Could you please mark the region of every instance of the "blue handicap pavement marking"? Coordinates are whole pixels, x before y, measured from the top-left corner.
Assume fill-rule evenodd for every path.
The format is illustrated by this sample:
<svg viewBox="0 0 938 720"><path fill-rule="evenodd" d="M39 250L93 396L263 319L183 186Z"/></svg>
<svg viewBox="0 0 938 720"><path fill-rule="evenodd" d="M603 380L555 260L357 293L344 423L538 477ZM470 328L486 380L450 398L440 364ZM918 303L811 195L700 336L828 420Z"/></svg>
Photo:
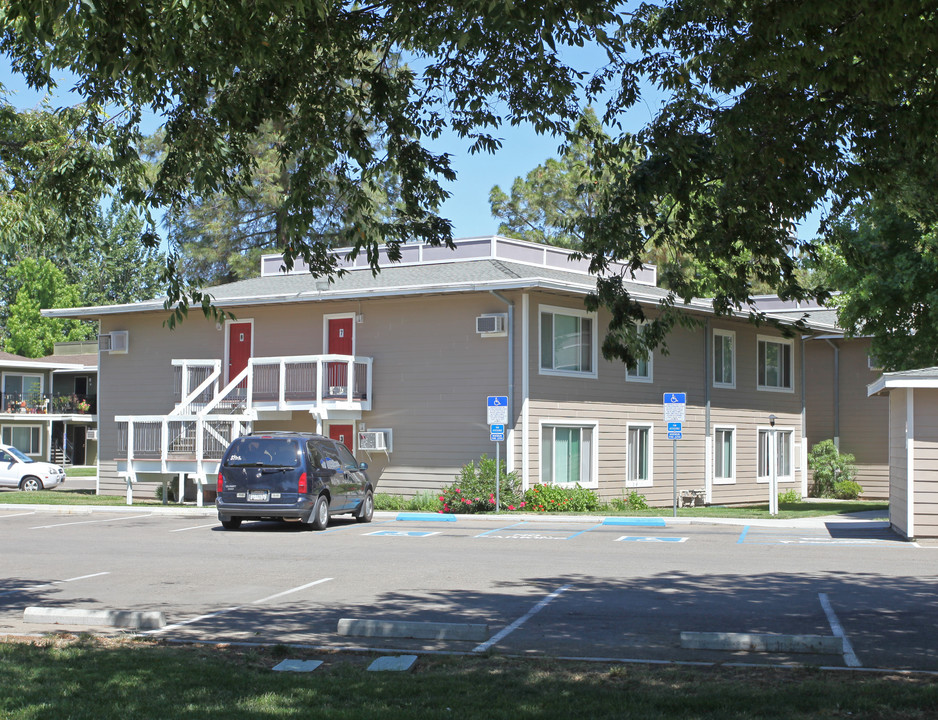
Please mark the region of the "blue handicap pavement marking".
<svg viewBox="0 0 938 720"><path fill-rule="evenodd" d="M645 518L637 517L608 517L603 519L602 524L612 526L633 526L656 527L664 527L666 524L664 519L659 517L649 517Z"/></svg>
<svg viewBox="0 0 938 720"><path fill-rule="evenodd" d="M616 540L618 541L633 542L665 542L682 543L687 541L688 537L659 537L637 536L622 536Z"/></svg>
<svg viewBox="0 0 938 720"><path fill-rule="evenodd" d="M396 521L402 521L439 522L456 522L456 518L454 514L438 513L400 513L395 517Z"/></svg>
<svg viewBox="0 0 938 720"><path fill-rule="evenodd" d="M365 535L377 536L404 537L426 537L438 534L437 532L423 531L406 531L384 530L370 532Z"/></svg>

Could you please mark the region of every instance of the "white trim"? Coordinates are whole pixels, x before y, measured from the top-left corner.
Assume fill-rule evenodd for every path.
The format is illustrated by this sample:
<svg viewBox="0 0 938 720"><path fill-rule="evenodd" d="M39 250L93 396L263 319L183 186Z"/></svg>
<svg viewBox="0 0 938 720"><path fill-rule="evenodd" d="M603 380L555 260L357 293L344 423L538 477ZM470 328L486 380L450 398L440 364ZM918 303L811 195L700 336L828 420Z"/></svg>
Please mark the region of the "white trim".
<svg viewBox="0 0 938 720"><path fill-rule="evenodd" d="M763 476L759 475L759 431L776 432L775 452L774 457L770 457L769 461L777 467L778 455L779 433L790 433L789 452L789 457L791 465L791 475L778 475L777 479L779 483L791 483L796 481L797 470L794 452L795 452L795 428L792 426L756 426L756 482L762 484L766 484L770 482L770 475ZM770 443L770 453L772 444Z"/></svg>
<svg viewBox="0 0 938 720"><path fill-rule="evenodd" d="M714 424L709 440L711 441L713 449L710 455L710 466L714 485L732 485L736 483L738 467L737 462L738 434L737 426L733 425L726 425ZM716 475L715 460L715 449L718 444L716 441L716 434L720 431L732 431L732 476L729 478L721 478Z"/></svg>
<svg viewBox="0 0 938 720"><path fill-rule="evenodd" d="M527 490L530 486L530 409L529 404L530 382L530 297L528 293L522 293L522 353L521 357L522 373L522 408L521 412L522 430L522 489Z"/></svg>
<svg viewBox="0 0 938 720"><path fill-rule="evenodd" d="M539 420L538 442L539 446L539 474L538 483L543 483L544 457L544 451L543 434L545 426L554 428L559 427L584 429L589 427L592 431L592 446L590 454L590 471L591 481L587 483L581 482L577 483L582 487L594 489L599 487L599 420L577 418L573 420L567 418L561 419L547 418ZM560 487L570 487L571 483L555 483L552 478L551 484Z"/></svg>
<svg viewBox="0 0 938 720"><path fill-rule="evenodd" d="M889 373L884 375L874 382L867 386L868 396L872 396L886 389L903 388L914 388L931 389L938 388L938 377L912 377L908 376L903 373Z"/></svg>
<svg viewBox="0 0 938 720"><path fill-rule="evenodd" d="M598 313L576 308L539 304L537 316L538 335L537 354L539 375L546 375L586 379L596 379L598 375L598 335L599 328ZM563 315L590 319L592 324L590 343L591 341L590 353L592 370L588 371L558 370L543 367L541 355L543 345L541 316L546 313L553 315Z"/></svg>
<svg viewBox="0 0 938 720"><path fill-rule="evenodd" d="M735 389L737 376L736 363L737 350L736 331L714 328L712 331L711 362L711 376L710 380L714 388L729 389ZM716 363L715 356L716 340L718 336L730 337L732 346L732 354L731 371L733 380L731 383L721 382L716 382L715 377Z"/></svg>
<svg viewBox="0 0 938 720"><path fill-rule="evenodd" d="M910 387L906 390L907 396L906 418L907 490L906 496L907 506L907 537L911 539L915 537L915 499L914 495L915 465L915 433L914 410L914 389Z"/></svg>
<svg viewBox="0 0 938 720"><path fill-rule="evenodd" d="M625 488L639 488L652 487L654 483L654 422L626 422L626 436L625 447L626 451L625 470ZM631 428L643 428L648 430L648 476L646 480L633 481L629 479L629 466L631 458L629 444L629 436Z"/></svg>
<svg viewBox="0 0 938 720"><path fill-rule="evenodd" d="M355 320L356 316L355 312L324 314L322 317L323 341L322 342L323 354L336 354L329 347L329 338L328 329L330 320L347 319L352 319L352 350L351 355L355 357L356 351L357 336L356 327L357 324Z"/></svg>
<svg viewBox="0 0 938 720"><path fill-rule="evenodd" d="M756 374L756 388L760 391L794 393L794 388L795 384L794 380L795 372L794 373L795 357L793 340L775 336L761 335L757 335L756 352L756 362L755 366ZM760 345L763 343L773 343L781 345L786 345L790 348L789 356L790 360L789 375L789 387L779 387L764 385L760 384L759 369L759 363Z"/></svg>
<svg viewBox="0 0 938 720"><path fill-rule="evenodd" d="M223 370L222 375L225 379L225 386L229 383L231 379L229 371L230 361L230 325L248 323L251 328L251 345L249 358L254 357L255 330L253 317L234 320L228 318L223 329L224 335L224 349Z"/></svg>

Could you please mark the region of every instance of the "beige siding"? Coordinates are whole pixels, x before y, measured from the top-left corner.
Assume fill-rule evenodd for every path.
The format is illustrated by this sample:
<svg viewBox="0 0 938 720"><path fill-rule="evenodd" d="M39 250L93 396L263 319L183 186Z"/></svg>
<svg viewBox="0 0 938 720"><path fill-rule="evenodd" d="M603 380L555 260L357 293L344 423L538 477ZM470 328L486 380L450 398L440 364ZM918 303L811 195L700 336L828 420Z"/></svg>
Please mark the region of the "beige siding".
<svg viewBox="0 0 938 720"><path fill-rule="evenodd" d="M914 477L915 537L938 537L938 389L916 389L914 399L914 417L915 457Z"/></svg>
<svg viewBox="0 0 938 720"><path fill-rule="evenodd" d="M868 397L866 387L880 376L881 372L869 370L870 339L832 340L839 348L839 417L840 451L856 456L857 480L863 488L863 499L889 499L888 471L888 421L889 409L887 397ZM809 448L824 440L834 438L835 426L834 375L834 350L826 341L814 339L806 342L806 387L807 431Z"/></svg>
<svg viewBox="0 0 938 720"><path fill-rule="evenodd" d="M899 389L889 392L889 472L890 522L901 535L908 536L907 452L906 444L907 412L906 390Z"/></svg>

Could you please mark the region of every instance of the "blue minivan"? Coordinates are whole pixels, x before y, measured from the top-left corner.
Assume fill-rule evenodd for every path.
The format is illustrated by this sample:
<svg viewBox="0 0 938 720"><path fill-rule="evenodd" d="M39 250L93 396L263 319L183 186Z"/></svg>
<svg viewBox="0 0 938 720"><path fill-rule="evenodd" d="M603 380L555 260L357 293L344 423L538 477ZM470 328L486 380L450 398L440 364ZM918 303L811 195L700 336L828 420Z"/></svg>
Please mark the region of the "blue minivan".
<svg viewBox="0 0 938 720"><path fill-rule="evenodd" d="M317 434L294 432L252 433L235 439L226 451L219 468L216 503L219 519L225 529L237 530L244 520L280 520L298 522L306 529L321 530L326 529L331 515L352 514L358 522L371 522L374 510L374 488L367 475L367 463L358 463L345 444Z"/></svg>

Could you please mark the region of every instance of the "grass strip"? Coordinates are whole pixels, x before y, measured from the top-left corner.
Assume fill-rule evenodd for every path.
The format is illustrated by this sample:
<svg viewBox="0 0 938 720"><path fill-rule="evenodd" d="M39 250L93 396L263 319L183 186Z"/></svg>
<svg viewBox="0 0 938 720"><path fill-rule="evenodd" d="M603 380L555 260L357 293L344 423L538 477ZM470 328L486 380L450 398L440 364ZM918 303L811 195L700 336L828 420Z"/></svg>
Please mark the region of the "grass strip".
<svg viewBox="0 0 938 720"><path fill-rule="evenodd" d="M364 670L374 656L321 653L276 646L269 648L173 646L151 641L105 639L62 635L31 642L0 642L0 717L11 720L58 717L74 719L114 720L180 717L214 720L318 717L327 720L357 720L363 717L440 719L615 718L671 719L738 718L886 718L900 720L935 717L938 706L938 679L922 675L848 673L810 669L653 667L637 665L610 665L535 659L508 659L496 655L465 658L422 655L409 673L375 673ZM311 674L271 671L284 658L324 660L324 664Z"/></svg>

